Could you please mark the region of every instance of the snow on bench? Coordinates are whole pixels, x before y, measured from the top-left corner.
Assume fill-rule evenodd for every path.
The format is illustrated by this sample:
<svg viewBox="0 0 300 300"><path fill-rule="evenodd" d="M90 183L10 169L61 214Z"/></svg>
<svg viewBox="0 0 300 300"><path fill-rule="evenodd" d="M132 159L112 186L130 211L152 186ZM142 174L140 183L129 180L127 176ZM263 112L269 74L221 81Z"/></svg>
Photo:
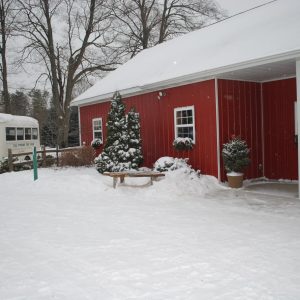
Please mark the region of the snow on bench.
<svg viewBox="0 0 300 300"><path fill-rule="evenodd" d="M118 178L120 178L120 182L123 183L125 179L125 177L150 177L150 184L153 185L153 180L154 180L158 177L162 177L166 175L164 174L159 172L151 171L144 171L138 172L140 171L134 172L130 171L124 172L104 172L103 175L112 177L113 179L113 187L116 188L116 186Z"/></svg>

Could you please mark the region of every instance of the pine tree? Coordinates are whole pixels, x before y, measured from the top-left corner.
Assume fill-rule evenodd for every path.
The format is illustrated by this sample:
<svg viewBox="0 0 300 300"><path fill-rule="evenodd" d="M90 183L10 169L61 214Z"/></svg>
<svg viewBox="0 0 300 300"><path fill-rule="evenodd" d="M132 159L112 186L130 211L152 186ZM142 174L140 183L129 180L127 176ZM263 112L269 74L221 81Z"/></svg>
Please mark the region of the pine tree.
<svg viewBox="0 0 300 300"><path fill-rule="evenodd" d="M222 155L224 163L225 168L227 172L242 172L244 168L248 166L250 163L249 155L250 151L245 141L238 137L233 136L231 140L223 145Z"/></svg>
<svg viewBox="0 0 300 300"><path fill-rule="evenodd" d="M129 139L127 127L127 123L125 113L125 106L122 101L121 95L117 91L113 97L110 110L108 115L107 128L107 138L105 146L103 151L96 160L97 170L101 173L108 171L122 171L131 168L129 157L130 159L129 151Z"/></svg>
<svg viewBox="0 0 300 300"><path fill-rule="evenodd" d="M128 114L128 120L127 118L128 126L129 145L129 149L128 151L130 156L131 168L136 170L143 161L142 149L140 133L140 122L139 113L135 112L135 108L131 108L131 109Z"/></svg>

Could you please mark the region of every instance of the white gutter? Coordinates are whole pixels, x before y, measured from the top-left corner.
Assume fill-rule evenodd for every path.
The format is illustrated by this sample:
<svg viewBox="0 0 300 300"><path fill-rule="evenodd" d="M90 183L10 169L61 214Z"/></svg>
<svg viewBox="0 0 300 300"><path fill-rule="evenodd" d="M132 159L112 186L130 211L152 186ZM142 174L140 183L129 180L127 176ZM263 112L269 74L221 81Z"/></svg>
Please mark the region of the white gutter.
<svg viewBox="0 0 300 300"><path fill-rule="evenodd" d="M180 85L184 85L201 81L212 79L224 73L232 72L237 71L243 69L254 67L262 65L286 60L295 60L300 58L300 50L291 51L279 54L271 55L267 57L256 59L251 60L230 65L194 73L173 78L153 83L146 84L139 86L118 91L124 96L122 97L127 97L137 95L144 93L172 87ZM113 96L113 92L104 94L89 98L81 99L78 100L74 99L71 103L72 106L83 105L109 101L107 100Z"/></svg>

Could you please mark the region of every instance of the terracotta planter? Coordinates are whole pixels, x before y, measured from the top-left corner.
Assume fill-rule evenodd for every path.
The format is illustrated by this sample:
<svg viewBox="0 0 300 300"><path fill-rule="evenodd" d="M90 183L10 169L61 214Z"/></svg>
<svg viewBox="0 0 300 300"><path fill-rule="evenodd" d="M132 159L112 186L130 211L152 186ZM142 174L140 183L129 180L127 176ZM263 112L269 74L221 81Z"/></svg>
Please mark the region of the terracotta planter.
<svg viewBox="0 0 300 300"><path fill-rule="evenodd" d="M228 183L229 187L234 188L241 188L243 184L243 174L241 173L228 173L227 175Z"/></svg>

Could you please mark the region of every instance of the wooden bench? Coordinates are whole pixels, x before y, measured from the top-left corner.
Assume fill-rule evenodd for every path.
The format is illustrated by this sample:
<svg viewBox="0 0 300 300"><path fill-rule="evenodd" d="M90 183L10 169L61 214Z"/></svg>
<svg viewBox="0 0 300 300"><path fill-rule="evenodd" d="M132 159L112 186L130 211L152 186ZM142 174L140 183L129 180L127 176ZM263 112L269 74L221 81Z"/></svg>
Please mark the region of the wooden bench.
<svg viewBox="0 0 300 300"><path fill-rule="evenodd" d="M132 172L129 171L125 172L104 172L103 175L112 177L113 179L113 187L116 188L116 187L118 179L119 177L122 184L125 180L125 177L150 177L150 184L153 185L153 180L157 179L156 178L165 176L165 174L158 172L150 171Z"/></svg>

